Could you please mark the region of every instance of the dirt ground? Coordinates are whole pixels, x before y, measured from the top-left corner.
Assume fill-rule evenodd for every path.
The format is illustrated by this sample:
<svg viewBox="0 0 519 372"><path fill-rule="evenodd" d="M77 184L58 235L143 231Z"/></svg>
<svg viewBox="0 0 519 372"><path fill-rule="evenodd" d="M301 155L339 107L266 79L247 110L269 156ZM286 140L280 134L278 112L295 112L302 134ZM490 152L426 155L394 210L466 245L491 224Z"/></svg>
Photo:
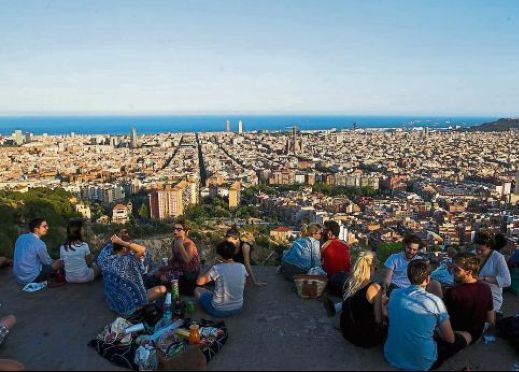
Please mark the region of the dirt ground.
<svg viewBox="0 0 519 372"><path fill-rule="evenodd" d="M224 348L209 364L209 370L390 370L383 357L382 347L369 350L356 348L343 339L336 327L336 319L327 318L320 301L299 299L292 288L292 284L285 281L270 267L257 267L259 278L268 282L268 286L264 288L247 288L245 309L242 314L226 320L230 336ZM83 285L69 285L32 294L24 293L4 269L0 274L0 315L15 314L19 322L0 351L0 358L12 358L23 362L29 370L119 370L86 345L105 325L115 319L115 315L107 309L103 297L101 282ZM519 361L519 357L505 341L498 339L495 343L487 344L479 342L460 353L446 363L441 370L456 370L468 366L473 370L511 370L513 363ZM507 316L519 312L519 298L506 293L504 311Z"/></svg>

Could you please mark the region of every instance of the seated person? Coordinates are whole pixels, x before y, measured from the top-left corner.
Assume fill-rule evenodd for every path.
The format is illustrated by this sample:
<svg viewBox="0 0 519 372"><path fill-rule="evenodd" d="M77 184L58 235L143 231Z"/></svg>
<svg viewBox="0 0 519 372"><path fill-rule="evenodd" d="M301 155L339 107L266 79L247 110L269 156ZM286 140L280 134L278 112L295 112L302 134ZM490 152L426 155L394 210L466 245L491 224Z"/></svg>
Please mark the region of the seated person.
<svg viewBox="0 0 519 372"><path fill-rule="evenodd" d="M14 327L16 322L16 318L12 315L8 315L0 319L0 346L5 342L10 332ZM0 359L0 371L22 371L25 369L23 364L13 360Z"/></svg>
<svg viewBox="0 0 519 372"><path fill-rule="evenodd" d="M233 227L227 231L225 236L226 240L234 244L236 249L233 259L235 262L244 264L250 279L252 280L253 285L258 287L262 287L267 284L258 280L252 268L253 263L252 258L252 251L253 249L252 244L242 240L241 235L239 231L236 227Z"/></svg>
<svg viewBox="0 0 519 372"><path fill-rule="evenodd" d="M9 259L5 257L0 257L0 268L7 267L12 265L12 260Z"/></svg>
<svg viewBox="0 0 519 372"><path fill-rule="evenodd" d="M349 276L351 261L349 249L346 243L338 239L340 232L340 225L335 221L329 220L324 223L325 227L323 233L325 235L326 241L321 248L322 266L328 277L328 288L331 294L341 297L343 292L344 285Z"/></svg>
<svg viewBox="0 0 519 372"><path fill-rule="evenodd" d="M496 312L500 312L503 302L503 288L509 287L511 284L511 275L505 258L503 254L496 250L495 239L491 232L484 231L480 231L476 234L475 243L478 245L477 250L477 255L481 262L480 268L478 274L478 280L488 285L492 291L493 299L493 308Z"/></svg>
<svg viewBox="0 0 519 372"><path fill-rule="evenodd" d="M340 325L344 338L356 346L363 347L373 347L382 344L385 340L387 332L384 325L383 294L382 287L371 279L375 270L375 253L368 251L361 253L354 266L352 274L348 281L343 301Z"/></svg>
<svg viewBox="0 0 519 372"><path fill-rule="evenodd" d="M60 257L64 264L65 276L66 281L70 283L85 283L93 281L99 275L100 271L98 267L93 261L93 257L90 251L89 245L83 241L83 222L80 220L72 220L67 227L67 240L60 248ZM87 264L91 262L91 267Z"/></svg>
<svg viewBox="0 0 519 372"><path fill-rule="evenodd" d="M294 241L289 249L284 251L282 256L280 273L288 280L293 280L294 275L307 274L310 269L315 268L321 268L321 262L320 241L322 237L322 227L317 224L312 224L301 228L301 237Z"/></svg>
<svg viewBox="0 0 519 372"><path fill-rule="evenodd" d="M97 263L103 275L104 289L107 303L110 309L121 315L128 315L132 313L145 305L165 295L167 290L165 286L157 286L146 291L143 281L144 266L141 258L145 256L146 248L140 245L133 243L124 241L116 235L113 235L111 239L112 244L104 247L97 259Z"/></svg>
<svg viewBox="0 0 519 372"><path fill-rule="evenodd" d="M384 356L392 367L407 370L426 370L438 368L444 361L464 349L472 340L469 332L453 332L446 308L441 299L425 290L430 280L430 266L426 260L414 260L409 263L407 270L411 286L394 290L389 300L388 309L388 321L389 325L387 338L384 348ZM435 337L435 331L438 327L439 335Z"/></svg>
<svg viewBox="0 0 519 372"><path fill-rule="evenodd" d="M27 284L33 282L42 282L48 280L49 275L62 268L62 262L59 260L55 261L49 256L45 242L40 239L47 234L49 227L47 221L41 218L33 219L29 224L29 228L30 232L19 236L15 243L13 269L14 276L17 282L21 284Z"/></svg>
<svg viewBox="0 0 519 372"><path fill-rule="evenodd" d="M483 334L486 322L493 325L495 322L495 313L493 309L493 300L491 290L489 286L478 281L477 274L480 267L480 261L475 255L468 253L461 253L454 258L453 265L453 270L457 284L445 292L444 301L448 311L453 329L457 331L465 331L470 333L472 338L472 343L478 340Z"/></svg>
<svg viewBox="0 0 519 372"><path fill-rule="evenodd" d="M214 293L204 288L196 288L195 293L195 297L208 314L219 318L234 315L240 313L243 307L243 296L246 279L248 274L243 264L234 262L233 258L235 250L234 244L224 241L217 246L217 251L222 257L221 263L214 264L207 272L200 275L197 280L197 285L202 286L214 281L215 285Z"/></svg>
<svg viewBox="0 0 519 372"><path fill-rule="evenodd" d="M414 260L421 259L418 253L423 244L420 238L415 235L408 235L403 239L404 250L403 252L392 254L386 261L384 265L386 269L386 273L384 279L384 284L388 290L388 295L390 295L393 290L399 288L407 288L412 285L407 274L407 270L408 264ZM431 280L427 287L427 291L436 295L442 299L443 296L441 284L435 280Z"/></svg>
<svg viewBox="0 0 519 372"><path fill-rule="evenodd" d="M200 272L200 257L195 243L190 239L188 237L189 228L185 221L180 221L175 223L173 229L174 240L172 250L171 268L173 273L179 274L179 290L182 295L192 296L196 287L196 282Z"/></svg>

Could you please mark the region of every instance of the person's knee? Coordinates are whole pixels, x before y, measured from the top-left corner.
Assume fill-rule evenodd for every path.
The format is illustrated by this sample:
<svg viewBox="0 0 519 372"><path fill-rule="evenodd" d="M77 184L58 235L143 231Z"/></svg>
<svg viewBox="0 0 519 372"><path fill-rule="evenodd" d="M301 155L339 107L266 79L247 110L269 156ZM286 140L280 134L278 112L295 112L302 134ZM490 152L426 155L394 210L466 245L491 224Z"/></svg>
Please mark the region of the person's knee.
<svg viewBox="0 0 519 372"><path fill-rule="evenodd" d="M0 323L4 325L6 328L10 330L13 329L16 323L16 319L14 315L10 315L3 317L0 321Z"/></svg>
<svg viewBox="0 0 519 372"><path fill-rule="evenodd" d="M158 292L161 296L166 294L167 292L167 287L162 285L157 287L158 288Z"/></svg>
<svg viewBox="0 0 519 372"><path fill-rule="evenodd" d="M23 371L25 370L25 366L21 363L13 360L1 359L0 360L0 371Z"/></svg>

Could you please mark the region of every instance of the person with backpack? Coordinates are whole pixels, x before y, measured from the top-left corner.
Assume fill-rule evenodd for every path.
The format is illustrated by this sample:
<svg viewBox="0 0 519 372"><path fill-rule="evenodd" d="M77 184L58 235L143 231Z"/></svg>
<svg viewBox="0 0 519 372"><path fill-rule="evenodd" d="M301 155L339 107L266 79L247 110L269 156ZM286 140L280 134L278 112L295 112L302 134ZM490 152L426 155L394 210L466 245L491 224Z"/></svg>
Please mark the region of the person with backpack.
<svg viewBox="0 0 519 372"><path fill-rule="evenodd" d="M242 240L241 235L239 231L236 227L231 227L233 228L228 229L225 237L227 241L233 244L236 248L233 257L234 262L240 263L244 265L247 271L248 275L252 281L253 285L257 287L264 287L267 283L257 280L256 276L252 267L253 263L252 259L253 245L250 243Z"/></svg>
<svg viewBox="0 0 519 372"><path fill-rule="evenodd" d="M295 275L303 274L307 274L310 269L317 268L321 269L321 262L320 239L321 241L323 231L321 226L317 224L312 224L307 227L303 226L301 230L301 237L293 242L290 248L284 251L282 256L280 273L288 280L292 281Z"/></svg>

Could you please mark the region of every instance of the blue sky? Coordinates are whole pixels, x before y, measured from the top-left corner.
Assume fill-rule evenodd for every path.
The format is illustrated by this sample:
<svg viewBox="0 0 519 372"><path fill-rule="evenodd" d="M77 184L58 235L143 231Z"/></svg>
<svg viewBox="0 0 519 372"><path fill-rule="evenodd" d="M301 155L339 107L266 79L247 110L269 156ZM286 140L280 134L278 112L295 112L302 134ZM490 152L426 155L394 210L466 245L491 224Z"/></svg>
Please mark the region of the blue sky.
<svg viewBox="0 0 519 372"><path fill-rule="evenodd" d="M0 0L0 114L107 113L288 113L468 115L515 116L519 115L519 1L492 0L340 1L276 0L160 1Z"/></svg>

